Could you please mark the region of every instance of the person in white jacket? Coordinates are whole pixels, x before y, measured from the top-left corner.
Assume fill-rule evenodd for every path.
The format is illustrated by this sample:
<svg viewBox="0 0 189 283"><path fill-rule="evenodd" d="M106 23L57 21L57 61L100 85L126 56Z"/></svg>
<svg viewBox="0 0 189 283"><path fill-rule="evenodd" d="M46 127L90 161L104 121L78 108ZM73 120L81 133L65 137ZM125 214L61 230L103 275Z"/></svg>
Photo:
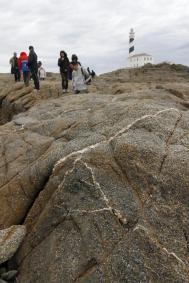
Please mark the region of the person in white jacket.
<svg viewBox="0 0 189 283"><path fill-rule="evenodd" d="M88 73L81 65L76 62L72 62L71 67L73 69L72 76L72 80L74 93L79 94L77 93L83 92L87 92L87 82L92 79L91 78Z"/></svg>
<svg viewBox="0 0 189 283"><path fill-rule="evenodd" d="M40 80L45 80L46 76L46 72L44 68L42 66L42 62L39 61L38 64L38 75Z"/></svg>

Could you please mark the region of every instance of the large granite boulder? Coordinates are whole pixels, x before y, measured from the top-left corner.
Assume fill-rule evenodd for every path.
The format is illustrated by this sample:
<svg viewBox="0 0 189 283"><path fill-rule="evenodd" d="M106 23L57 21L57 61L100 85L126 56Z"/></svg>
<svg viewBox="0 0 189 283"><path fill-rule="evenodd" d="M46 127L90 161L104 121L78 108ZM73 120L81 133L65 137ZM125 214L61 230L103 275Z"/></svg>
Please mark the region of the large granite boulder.
<svg viewBox="0 0 189 283"><path fill-rule="evenodd" d="M168 88L152 86L136 90L127 88L124 93L124 85L122 91L101 94L94 93L66 96L39 102L27 112L14 116L11 122L0 127L1 151L1 170L0 227L5 228L15 224L24 223L27 228L27 234L19 250L10 264L19 269L18 281L23 283L64 282L180 282L189 282L188 268L189 240L189 211L188 207L189 169L189 114L187 104L187 90L183 96L174 95Z"/></svg>
<svg viewBox="0 0 189 283"><path fill-rule="evenodd" d="M188 172L189 161L186 130L188 126L187 115L176 109L172 108L158 111L153 114L145 114L102 140L64 156L55 166L49 180L30 211L24 224L28 225L29 233L17 256L17 262L20 268L20 279L24 282L125 282L170 282L185 282L189 281L187 269L188 238L189 234L188 225L188 191L189 181Z"/></svg>

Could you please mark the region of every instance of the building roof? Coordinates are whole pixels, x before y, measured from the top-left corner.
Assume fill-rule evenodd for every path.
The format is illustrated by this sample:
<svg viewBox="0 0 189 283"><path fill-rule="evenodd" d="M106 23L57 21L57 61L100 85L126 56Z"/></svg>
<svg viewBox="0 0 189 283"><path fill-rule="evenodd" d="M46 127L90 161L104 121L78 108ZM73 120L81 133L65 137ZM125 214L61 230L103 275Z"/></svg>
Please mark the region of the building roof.
<svg viewBox="0 0 189 283"><path fill-rule="evenodd" d="M128 58L132 58L144 56L151 56L151 57L153 56L146 53L139 53L141 54L136 54L128 57Z"/></svg>

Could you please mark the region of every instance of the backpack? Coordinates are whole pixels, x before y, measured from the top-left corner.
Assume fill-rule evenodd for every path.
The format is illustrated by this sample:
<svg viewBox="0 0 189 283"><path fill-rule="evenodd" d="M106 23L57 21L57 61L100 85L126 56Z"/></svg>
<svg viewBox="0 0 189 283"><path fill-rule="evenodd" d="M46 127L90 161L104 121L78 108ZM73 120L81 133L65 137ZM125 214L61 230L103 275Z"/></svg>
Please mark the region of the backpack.
<svg viewBox="0 0 189 283"><path fill-rule="evenodd" d="M83 67L81 67L81 71L82 73L86 84L90 84L91 82L91 76L88 71L87 72L84 68L83 70Z"/></svg>
<svg viewBox="0 0 189 283"><path fill-rule="evenodd" d="M21 63L21 70L24 72L29 72L28 61L27 60L23 60Z"/></svg>
<svg viewBox="0 0 189 283"><path fill-rule="evenodd" d="M92 70L91 73L92 78L94 78L96 75L97 74L93 71L95 70Z"/></svg>
<svg viewBox="0 0 189 283"><path fill-rule="evenodd" d="M87 71L91 77L93 79L96 75L96 74L93 69L91 72L89 67L88 66Z"/></svg>

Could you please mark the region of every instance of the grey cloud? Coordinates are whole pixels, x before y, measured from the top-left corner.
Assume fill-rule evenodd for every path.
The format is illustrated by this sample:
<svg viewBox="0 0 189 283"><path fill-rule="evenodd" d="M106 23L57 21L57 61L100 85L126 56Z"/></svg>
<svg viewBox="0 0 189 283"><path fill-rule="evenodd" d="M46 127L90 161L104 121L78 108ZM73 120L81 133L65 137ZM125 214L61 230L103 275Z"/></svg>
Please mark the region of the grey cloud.
<svg viewBox="0 0 189 283"><path fill-rule="evenodd" d="M0 8L1 26L0 39L1 43L0 62L0 71L9 71L8 61L13 51L17 50L19 52L23 50L28 51L28 45L33 44L35 47L39 57L44 63L47 70L54 71L58 71L57 66L57 58L61 49L65 49L69 55L76 53L81 57L81 61L85 64L91 66L98 72L110 71L117 68L126 66L126 61L128 54L128 33L130 28L134 27L136 31L136 35L135 46L136 52L147 52L153 54L157 62L165 60L179 62L189 64L187 53L189 22L187 12L187 0L158 0L137 0L133 1L125 0L95 0L91 1L85 0L46 0L36 1L14 0L10 1L0 0Z"/></svg>
<svg viewBox="0 0 189 283"><path fill-rule="evenodd" d="M189 52L189 42L185 44L178 47L177 50L182 50L180 51L185 50L188 52Z"/></svg>

